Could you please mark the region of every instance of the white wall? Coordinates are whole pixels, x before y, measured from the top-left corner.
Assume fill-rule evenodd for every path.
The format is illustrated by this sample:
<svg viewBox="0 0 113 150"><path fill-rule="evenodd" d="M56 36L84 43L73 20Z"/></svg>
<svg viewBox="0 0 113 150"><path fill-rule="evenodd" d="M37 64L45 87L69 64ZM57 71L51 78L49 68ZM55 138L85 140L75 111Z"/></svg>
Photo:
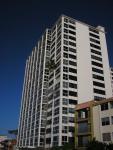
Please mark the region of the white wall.
<svg viewBox="0 0 113 150"><path fill-rule="evenodd" d="M92 100L93 98L93 92L92 75L91 58L90 50L89 39L89 31L88 26L86 26L80 23L76 22L76 33L77 49L77 71L78 93L78 103L87 102L85 101Z"/></svg>
<svg viewBox="0 0 113 150"><path fill-rule="evenodd" d="M99 32L100 36L101 47L102 51L103 64L104 74L105 84L106 94L106 98L110 98L112 95L112 90L111 85L110 74L109 67L110 69L108 55L107 46L106 42L105 33L101 32Z"/></svg>

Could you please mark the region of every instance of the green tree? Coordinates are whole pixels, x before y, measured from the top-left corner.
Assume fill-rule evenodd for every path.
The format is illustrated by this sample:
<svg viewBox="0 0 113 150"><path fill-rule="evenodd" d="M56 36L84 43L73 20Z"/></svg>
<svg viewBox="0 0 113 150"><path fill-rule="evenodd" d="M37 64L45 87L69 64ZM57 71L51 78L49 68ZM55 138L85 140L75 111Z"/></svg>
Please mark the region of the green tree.
<svg viewBox="0 0 113 150"><path fill-rule="evenodd" d="M92 141L88 143L87 148L87 150L109 150L107 148L107 144L97 141L94 139Z"/></svg>

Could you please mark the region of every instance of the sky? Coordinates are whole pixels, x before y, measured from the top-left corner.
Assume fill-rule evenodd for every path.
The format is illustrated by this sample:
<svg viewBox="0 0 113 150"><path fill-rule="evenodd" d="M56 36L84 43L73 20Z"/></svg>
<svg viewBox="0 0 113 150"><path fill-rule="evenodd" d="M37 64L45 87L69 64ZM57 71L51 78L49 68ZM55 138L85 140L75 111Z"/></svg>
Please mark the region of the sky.
<svg viewBox="0 0 113 150"><path fill-rule="evenodd" d="M33 48L44 31L47 28L52 26L61 14L64 14L71 17L96 27L96 26L100 25L105 27L106 31L107 42L110 61L110 65L113 66L113 0L5 0L0 2L0 135L7 130L12 129L16 129L18 125L19 116L20 110L21 98L24 75L25 63L27 58L30 54Z"/></svg>

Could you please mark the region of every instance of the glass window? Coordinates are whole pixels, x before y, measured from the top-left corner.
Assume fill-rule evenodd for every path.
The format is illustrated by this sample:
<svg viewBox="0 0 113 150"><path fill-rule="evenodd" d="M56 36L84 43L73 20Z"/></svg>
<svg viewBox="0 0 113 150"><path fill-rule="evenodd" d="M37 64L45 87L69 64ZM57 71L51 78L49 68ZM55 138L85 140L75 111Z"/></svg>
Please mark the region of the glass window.
<svg viewBox="0 0 113 150"><path fill-rule="evenodd" d="M111 101L110 104L110 108L112 108L113 110L113 101Z"/></svg>
<svg viewBox="0 0 113 150"><path fill-rule="evenodd" d="M103 141L111 141L111 133L103 133L102 136L103 137Z"/></svg>
<svg viewBox="0 0 113 150"><path fill-rule="evenodd" d="M68 60L67 59L63 59L63 63L64 65L68 65Z"/></svg>
<svg viewBox="0 0 113 150"><path fill-rule="evenodd" d="M67 90L63 90L63 96L68 96L68 91Z"/></svg>
<svg viewBox="0 0 113 150"><path fill-rule="evenodd" d="M68 130L67 126L62 126L62 133L67 133L67 128Z"/></svg>
<svg viewBox="0 0 113 150"><path fill-rule="evenodd" d="M74 123L75 121L74 122L74 117L69 117L69 121L70 123Z"/></svg>
<svg viewBox="0 0 113 150"><path fill-rule="evenodd" d="M87 133L88 131L88 123L86 122L82 122L84 123L79 123L78 126L78 133Z"/></svg>
<svg viewBox="0 0 113 150"><path fill-rule="evenodd" d="M67 116L62 116L62 123L68 123L68 120Z"/></svg>
<svg viewBox="0 0 113 150"><path fill-rule="evenodd" d="M69 91L69 96L72 96L77 97L77 92Z"/></svg>
<svg viewBox="0 0 113 150"><path fill-rule="evenodd" d="M63 78L64 80L68 80L68 75L67 74L63 74Z"/></svg>
<svg viewBox="0 0 113 150"><path fill-rule="evenodd" d="M69 108L69 113L70 113L74 114L75 112L75 108Z"/></svg>
<svg viewBox="0 0 113 150"><path fill-rule="evenodd" d="M111 116L111 124L113 124L113 116Z"/></svg>
<svg viewBox="0 0 113 150"><path fill-rule="evenodd" d="M77 73L77 69L69 68L69 72L73 73Z"/></svg>
<svg viewBox="0 0 113 150"><path fill-rule="evenodd" d="M63 86L64 88L68 88L68 82L63 82Z"/></svg>
<svg viewBox="0 0 113 150"><path fill-rule="evenodd" d="M69 99L69 104L72 105L76 105L77 104L77 100Z"/></svg>
<svg viewBox="0 0 113 150"><path fill-rule="evenodd" d="M68 54L66 53L64 53L63 56L64 58L68 58Z"/></svg>
<svg viewBox="0 0 113 150"><path fill-rule="evenodd" d="M64 98L63 99L63 105L68 105L68 99Z"/></svg>
<svg viewBox="0 0 113 150"><path fill-rule="evenodd" d="M77 88L77 84L71 83L69 83L69 87L72 88L78 89Z"/></svg>
<svg viewBox="0 0 113 150"><path fill-rule="evenodd" d="M69 79L72 80L77 81L77 77L75 76L69 75Z"/></svg>
<svg viewBox="0 0 113 150"><path fill-rule="evenodd" d="M65 67L63 67L63 72L68 72L68 67L63 66Z"/></svg>
<svg viewBox="0 0 113 150"><path fill-rule="evenodd" d="M108 110L108 103L104 103L102 104L101 105L101 111Z"/></svg>
<svg viewBox="0 0 113 150"><path fill-rule="evenodd" d="M109 125L110 123L109 117L103 117L105 118L101 118L102 126Z"/></svg>
<svg viewBox="0 0 113 150"><path fill-rule="evenodd" d="M68 112L68 111L67 107L63 107L62 109L62 113L65 114L69 113Z"/></svg>

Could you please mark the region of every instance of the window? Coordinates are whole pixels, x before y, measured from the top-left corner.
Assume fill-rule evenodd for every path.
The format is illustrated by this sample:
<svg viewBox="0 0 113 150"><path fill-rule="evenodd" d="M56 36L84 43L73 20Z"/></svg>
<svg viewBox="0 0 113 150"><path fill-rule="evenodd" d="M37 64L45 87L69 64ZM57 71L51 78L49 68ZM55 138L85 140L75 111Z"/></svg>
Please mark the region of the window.
<svg viewBox="0 0 113 150"><path fill-rule="evenodd" d="M87 109L83 109L79 111L78 114L78 119L83 119L88 118L88 110Z"/></svg>
<svg viewBox="0 0 113 150"><path fill-rule="evenodd" d="M90 43L91 48L92 47L100 50L102 48L100 46Z"/></svg>
<svg viewBox="0 0 113 150"><path fill-rule="evenodd" d="M64 98L63 99L62 103L63 101L63 105L68 105L68 99Z"/></svg>
<svg viewBox="0 0 113 150"><path fill-rule="evenodd" d="M68 28L68 24L64 23L64 27Z"/></svg>
<svg viewBox="0 0 113 150"><path fill-rule="evenodd" d="M111 116L111 124L113 124L113 116Z"/></svg>
<svg viewBox="0 0 113 150"><path fill-rule="evenodd" d="M102 136L103 137L103 141L111 141L111 133L103 133Z"/></svg>
<svg viewBox="0 0 113 150"><path fill-rule="evenodd" d="M69 58L76 59L76 56L74 55L69 54Z"/></svg>
<svg viewBox="0 0 113 150"><path fill-rule="evenodd" d="M60 102L60 100L58 98L56 101L55 99L54 106L54 107L58 106Z"/></svg>
<svg viewBox="0 0 113 150"><path fill-rule="evenodd" d="M68 75L67 74L63 74L63 78L64 80L68 80Z"/></svg>
<svg viewBox="0 0 113 150"><path fill-rule="evenodd" d="M59 136L58 138L58 136L54 136L53 139L53 146L58 145Z"/></svg>
<svg viewBox="0 0 113 150"><path fill-rule="evenodd" d="M89 28L89 31L99 34L99 31L93 28Z"/></svg>
<svg viewBox="0 0 113 150"><path fill-rule="evenodd" d="M74 24L75 24L75 21L71 19L70 21L69 19L69 23Z"/></svg>
<svg viewBox="0 0 113 150"><path fill-rule="evenodd" d="M74 123L74 117L69 117L69 121L70 123Z"/></svg>
<svg viewBox="0 0 113 150"><path fill-rule="evenodd" d="M92 33L89 33L89 35L95 38L99 39L99 36Z"/></svg>
<svg viewBox="0 0 113 150"><path fill-rule="evenodd" d="M62 144L66 144L64 143L67 142L67 136L62 136Z"/></svg>
<svg viewBox="0 0 113 150"><path fill-rule="evenodd" d="M59 97L60 95L60 90L59 90L55 92L54 97L55 98Z"/></svg>
<svg viewBox="0 0 113 150"><path fill-rule="evenodd" d="M77 97L77 92L69 91L69 96L72 96Z"/></svg>
<svg viewBox="0 0 113 150"><path fill-rule="evenodd" d="M103 67L104 66L100 63L99 63L92 61L92 65L99 67Z"/></svg>
<svg viewBox="0 0 113 150"><path fill-rule="evenodd" d="M68 45L68 41L64 40L64 44L67 45Z"/></svg>
<svg viewBox="0 0 113 150"><path fill-rule="evenodd" d="M68 30L64 28L64 33L68 33Z"/></svg>
<svg viewBox="0 0 113 150"><path fill-rule="evenodd" d="M69 108L69 113L70 113L74 114L75 112L75 108Z"/></svg>
<svg viewBox="0 0 113 150"><path fill-rule="evenodd" d="M91 54L91 58L98 61L102 61L102 58L92 55Z"/></svg>
<svg viewBox="0 0 113 150"><path fill-rule="evenodd" d="M75 127L69 126L69 132L70 132L74 133L75 129Z"/></svg>
<svg viewBox="0 0 113 150"><path fill-rule="evenodd" d="M68 35L66 34L64 34L64 38L67 39L68 39Z"/></svg>
<svg viewBox="0 0 113 150"><path fill-rule="evenodd" d="M53 133L59 133L59 126L55 126L57 127L53 127Z"/></svg>
<svg viewBox="0 0 113 150"><path fill-rule="evenodd" d="M63 86L64 88L68 88L68 82L63 82Z"/></svg>
<svg viewBox="0 0 113 150"><path fill-rule="evenodd" d="M69 25L69 29L70 28L75 30L76 29L75 26Z"/></svg>
<svg viewBox="0 0 113 150"><path fill-rule="evenodd" d="M63 49L63 50L67 52L68 51L68 47L64 46Z"/></svg>
<svg viewBox="0 0 113 150"><path fill-rule="evenodd" d="M69 79L72 80L77 81L77 77L75 76L69 75Z"/></svg>
<svg viewBox="0 0 113 150"><path fill-rule="evenodd" d="M100 41L96 40L97 39L90 38L90 41L95 43L100 44Z"/></svg>
<svg viewBox="0 0 113 150"><path fill-rule="evenodd" d="M75 53L76 53L76 49L72 48L69 47L69 51Z"/></svg>
<svg viewBox="0 0 113 150"><path fill-rule="evenodd" d="M62 126L62 133L67 133L67 131L68 127L66 126Z"/></svg>
<svg viewBox="0 0 113 150"><path fill-rule="evenodd" d="M101 56L101 52L97 51L98 50L91 49L92 54L93 53Z"/></svg>
<svg viewBox="0 0 113 150"><path fill-rule="evenodd" d="M63 54L64 58L68 58L68 54L66 53Z"/></svg>
<svg viewBox="0 0 113 150"><path fill-rule="evenodd" d="M76 38L72 36L69 36L69 39L76 41Z"/></svg>
<svg viewBox="0 0 113 150"><path fill-rule="evenodd" d="M108 103L104 103L102 104L101 105L101 111L108 110Z"/></svg>
<svg viewBox="0 0 113 150"><path fill-rule="evenodd" d="M76 43L72 42L69 41L69 45L76 47Z"/></svg>
<svg viewBox="0 0 113 150"><path fill-rule="evenodd" d="M68 112L68 111L67 107L63 107L62 109L62 113L65 114L69 113Z"/></svg>
<svg viewBox="0 0 113 150"><path fill-rule="evenodd" d="M68 91L67 90L63 90L63 96L68 96Z"/></svg>
<svg viewBox="0 0 113 150"><path fill-rule="evenodd" d="M66 18L64 18L64 22L66 22L67 24L68 20L67 18Z"/></svg>
<svg viewBox="0 0 113 150"><path fill-rule="evenodd" d="M77 63L72 61L69 61L69 65L76 66L77 66Z"/></svg>
<svg viewBox="0 0 113 150"><path fill-rule="evenodd" d="M69 30L69 33L73 35L76 35L76 32Z"/></svg>
<svg viewBox="0 0 113 150"><path fill-rule="evenodd" d="M53 123L54 124L58 124L59 122L59 117L55 117Z"/></svg>
<svg viewBox="0 0 113 150"><path fill-rule="evenodd" d="M105 88L105 84L99 82L93 81L93 85L100 87L101 87Z"/></svg>
<svg viewBox="0 0 113 150"><path fill-rule="evenodd" d="M78 133L87 133L88 131L88 122L81 122L83 123L79 123L78 126Z"/></svg>
<svg viewBox="0 0 113 150"><path fill-rule="evenodd" d="M76 105L77 104L77 100L69 99L69 104L72 105Z"/></svg>
<svg viewBox="0 0 113 150"><path fill-rule="evenodd" d="M46 144L50 144L51 142L51 138L46 138Z"/></svg>
<svg viewBox="0 0 113 150"><path fill-rule="evenodd" d="M63 66L65 67L63 67L63 72L68 72L68 67Z"/></svg>
<svg viewBox="0 0 113 150"><path fill-rule="evenodd" d="M63 63L64 65L68 65L68 60L64 59L63 58Z"/></svg>
<svg viewBox="0 0 113 150"><path fill-rule="evenodd" d="M67 116L62 116L62 123L68 123L68 120Z"/></svg>
<svg viewBox="0 0 113 150"><path fill-rule="evenodd" d="M101 70L96 68L92 68L92 71L98 73L103 74L103 70Z"/></svg>
<svg viewBox="0 0 113 150"><path fill-rule="evenodd" d="M109 117L103 117L105 118L101 118L102 126L109 125L110 125L110 122Z"/></svg>
<svg viewBox="0 0 113 150"><path fill-rule="evenodd" d="M77 88L77 84L71 83L69 83L69 87L72 88L78 89Z"/></svg>
<svg viewBox="0 0 113 150"><path fill-rule="evenodd" d="M96 79L104 81L104 77L94 74L93 73L93 78Z"/></svg>
<svg viewBox="0 0 113 150"><path fill-rule="evenodd" d="M58 115L59 113L59 108L56 108L54 111L54 115Z"/></svg>
<svg viewBox="0 0 113 150"><path fill-rule="evenodd" d="M77 69L69 68L69 72L73 73L77 73Z"/></svg>
<svg viewBox="0 0 113 150"><path fill-rule="evenodd" d="M113 101L111 101L110 104L110 108L112 108L113 110Z"/></svg>
<svg viewBox="0 0 113 150"><path fill-rule="evenodd" d="M94 87L94 93L105 95L105 91L103 90L95 89Z"/></svg>

